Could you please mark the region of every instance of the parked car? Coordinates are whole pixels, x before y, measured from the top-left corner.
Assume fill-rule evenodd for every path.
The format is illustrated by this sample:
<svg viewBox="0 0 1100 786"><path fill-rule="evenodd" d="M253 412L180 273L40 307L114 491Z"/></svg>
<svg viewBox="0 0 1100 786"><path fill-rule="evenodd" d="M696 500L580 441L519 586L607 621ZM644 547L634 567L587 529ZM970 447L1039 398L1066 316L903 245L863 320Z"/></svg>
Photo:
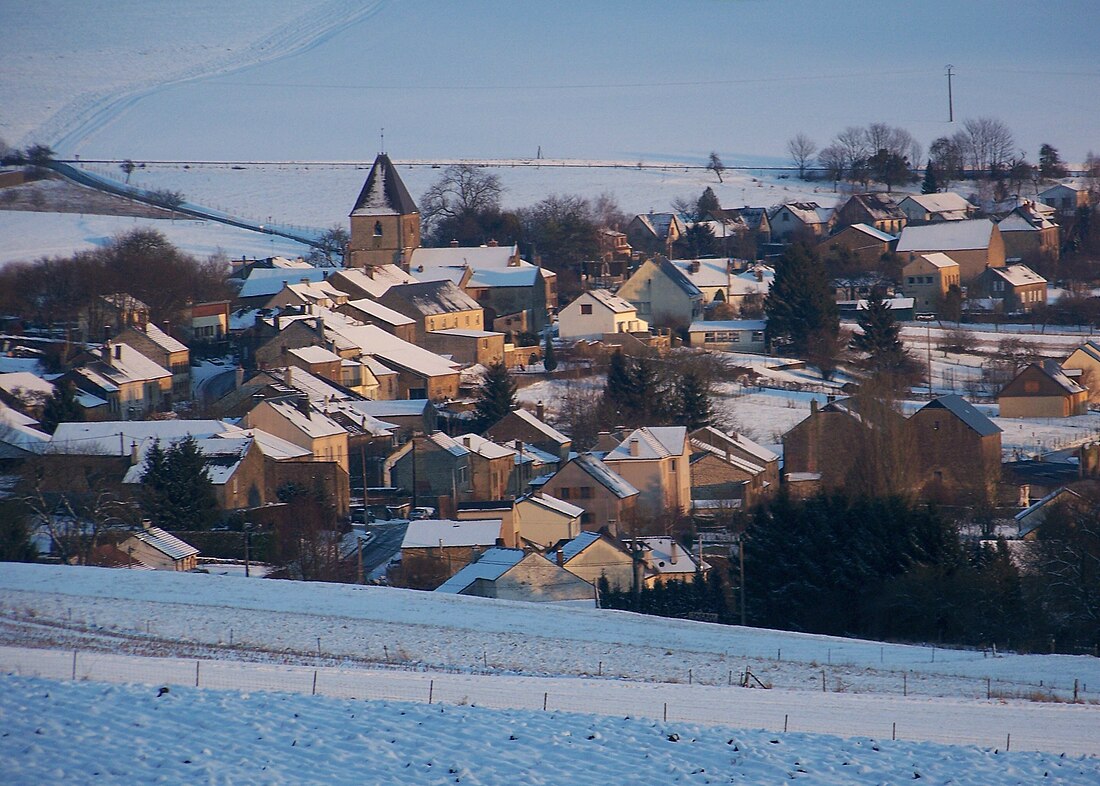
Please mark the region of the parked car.
<svg viewBox="0 0 1100 786"><path fill-rule="evenodd" d="M417 520L432 519L436 517L436 509L433 507L420 506L413 509L409 515L410 520Z"/></svg>

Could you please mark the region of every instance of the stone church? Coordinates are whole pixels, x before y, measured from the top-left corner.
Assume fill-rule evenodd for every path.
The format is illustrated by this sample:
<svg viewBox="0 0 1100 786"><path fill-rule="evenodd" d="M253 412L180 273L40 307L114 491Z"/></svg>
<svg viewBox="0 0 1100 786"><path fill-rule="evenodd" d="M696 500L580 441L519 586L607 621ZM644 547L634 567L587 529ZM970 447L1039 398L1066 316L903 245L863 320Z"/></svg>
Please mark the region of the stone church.
<svg viewBox="0 0 1100 786"><path fill-rule="evenodd" d="M379 153L350 214L350 237L346 265L358 268L392 264L407 268L412 251L420 246L420 217L418 209L387 154Z"/></svg>

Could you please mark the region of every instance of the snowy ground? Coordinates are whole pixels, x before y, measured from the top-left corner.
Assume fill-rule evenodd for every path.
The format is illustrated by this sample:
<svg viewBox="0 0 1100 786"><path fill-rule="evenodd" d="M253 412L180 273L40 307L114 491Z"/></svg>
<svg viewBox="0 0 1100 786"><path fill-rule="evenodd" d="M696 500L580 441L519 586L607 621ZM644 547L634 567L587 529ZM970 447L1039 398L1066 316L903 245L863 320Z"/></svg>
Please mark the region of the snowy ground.
<svg viewBox="0 0 1100 786"><path fill-rule="evenodd" d="M555 711L507 710L303 696L286 693L254 693L174 687L162 694L156 686L121 686L7 677L0 692L0 716L5 719L0 749L8 783L219 783L524 784L775 783L793 779L820 784L877 784L888 782L1011 784L1037 783L1094 784L1100 775L1100 760L1047 753L1016 752L875 739L726 729L629 717L603 717Z"/></svg>

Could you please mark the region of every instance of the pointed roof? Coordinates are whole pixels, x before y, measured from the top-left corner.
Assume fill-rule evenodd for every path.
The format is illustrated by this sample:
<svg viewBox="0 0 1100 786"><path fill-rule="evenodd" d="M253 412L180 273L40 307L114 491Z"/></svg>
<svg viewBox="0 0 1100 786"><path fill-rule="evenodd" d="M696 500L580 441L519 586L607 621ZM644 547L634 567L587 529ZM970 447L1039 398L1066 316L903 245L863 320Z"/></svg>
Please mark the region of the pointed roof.
<svg viewBox="0 0 1100 786"><path fill-rule="evenodd" d="M406 215L418 213L418 208L398 174L397 169L385 153L380 153L377 157L350 215L368 216L373 215Z"/></svg>

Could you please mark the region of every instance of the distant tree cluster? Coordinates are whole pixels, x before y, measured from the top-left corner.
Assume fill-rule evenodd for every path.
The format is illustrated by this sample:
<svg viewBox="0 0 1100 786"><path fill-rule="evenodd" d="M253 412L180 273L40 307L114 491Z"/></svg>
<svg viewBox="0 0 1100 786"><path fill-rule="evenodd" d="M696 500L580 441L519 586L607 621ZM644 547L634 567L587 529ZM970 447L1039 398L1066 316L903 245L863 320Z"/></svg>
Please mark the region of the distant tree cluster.
<svg viewBox="0 0 1100 786"><path fill-rule="evenodd" d="M772 346L787 347L795 356L808 358L825 373L833 370L838 349L839 319L835 299L823 265L819 262L813 249L802 243L795 243L788 247L776 263L774 282L765 300L764 308L768 321L767 328L768 338Z"/></svg>
<svg viewBox="0 0 1100 786"><path fill-rule="evenodd" d="M628 610L651 615L675 618L685 618L699 614L710 615L716 622L731 623L736 621L729 607L725 579L719 570L713 570L704 575L698 570L690 581L674 579L640 587L640 592L636 595L631 587L611 586L605 574L601 576L597 582L601 608Z"/></svg>
<svg viewBox="0 0 1100 786"><path fill-rule="evenodd" d="M138 229L118 236L103 247L77 253L70 257L43 258L32 262L12 263L0 269L0 310L37 323L76 323L79 317L99 296L124 291L147 304L155 321L175 320L188 301L218 300L230 296L225 281L225 261L215 258L201 260L181 252L156 230Z"/></svg>
<svg viewBox="0 0 1100 786"><path fill-rule="evenodd" d="M648 356L631 357L616 351L611 357L602 402L604 408L612 417L615 424L629 427L650 426L672 424L684 425L693 430L710 424L712 419L711 400L711 379L698 369L682 368L673 373Z"/></svg>
<svg viewBox="0 0 1100 786"><path fill-rule="evenodd" d="M157 441L147 450L141 482L142 488L141 500L144 513L161 528L172 530L207 530L219 517L213 485L208 472L205 459L195 439L189 436L164 447Z"/></svg>

